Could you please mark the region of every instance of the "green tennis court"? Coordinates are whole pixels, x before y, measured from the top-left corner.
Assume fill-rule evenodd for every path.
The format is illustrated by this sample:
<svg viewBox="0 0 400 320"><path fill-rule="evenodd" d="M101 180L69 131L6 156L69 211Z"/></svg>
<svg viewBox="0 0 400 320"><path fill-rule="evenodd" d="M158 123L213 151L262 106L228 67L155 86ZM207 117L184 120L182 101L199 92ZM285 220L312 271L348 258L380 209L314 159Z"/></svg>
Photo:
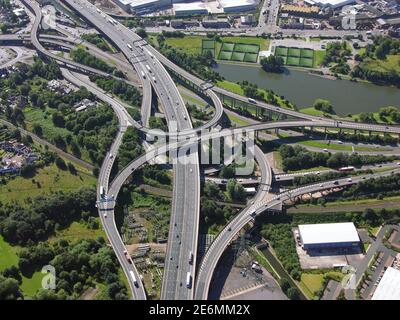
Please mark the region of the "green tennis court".
<svg viewBox="0 0 400 320"><path fill-rule="evenodd" d="M275 51L275 55L282 56L287 56L288 50L288 48L287 47L283 47L280 46L276 47Z"/></svg>
<svg viewBox="0 0 400 320"><path fill-rule="evenodd" d="M314 54L314 51L310 49L302 49L301 52L301 57L304 58L313 58Z"/></svg>
<svg viewBox="0 0 400 320"><path fill-rule="evenodd" d="M300 62L300 58L298 57L294 57L288 56L287 59L287 63L285 64L295 66L299 66Z"/></svg>
<svg viewBox="0 0 400 320"><path fill-rule="evenodd" d="M313 59L311 58L300 58L300 66L305 67L313 67Z"/></svg>
<svg viewBox="0 0 400 320"><path fill-rule="evenodd" d="M223 51L221 50L219 54L219 55L218 59L223 60L231 60L232 54L232 52L228 51Z"/></svg>
<svg viewBox="0 0 400 320"><path fill-rule="evenodd" d="M286 54L290 57L300 57L301 51L299 48L289 48L288 50L288 54Z"/></svg>
<svg viewBox="0 0 400 320"><path fill-rule="evenodd" d="M257 62L258 58L258 54L252 53L246 53L244 57L244 62L250 62L254 63Z"/></svg>
<svg viewBox="0 0 400 320"><path fill-rule="evenodd" d="M231 58L232 61L238 61L242 62L244 60L245 54L246 53L240 52L233 52Z"/></svg>
<svg viewBox="0 0 400 320"><path fill-rule="evenodd" d="M223 51L234 51L235 44L233 43L223 42L221 49Z"/></svg>
<svg viewBox="0 0 400 320"><path fill-rule="evenodd" d="M214 49L215 47L215 41L213 40L203 39L202 42L202 49Z"/></svg>

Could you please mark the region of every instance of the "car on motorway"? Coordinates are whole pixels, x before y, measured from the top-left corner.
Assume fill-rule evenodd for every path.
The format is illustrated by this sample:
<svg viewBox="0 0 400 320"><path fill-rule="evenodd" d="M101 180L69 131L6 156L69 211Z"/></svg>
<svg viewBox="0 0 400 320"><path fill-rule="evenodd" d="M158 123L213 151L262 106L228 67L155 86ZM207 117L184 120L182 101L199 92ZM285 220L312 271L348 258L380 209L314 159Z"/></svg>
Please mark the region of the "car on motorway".
<svg viewBox="0 0 400 320"><path fill-rule="evenodd" d="M336 181L332 184L336 185L339 185L339 181Z"/></svg>
<svg viewBox="0 0 400 320"><path fill-rule="evenodd" d="M104 215L104 218L107 218L107 213L104 213L103 217Z"/></svg>

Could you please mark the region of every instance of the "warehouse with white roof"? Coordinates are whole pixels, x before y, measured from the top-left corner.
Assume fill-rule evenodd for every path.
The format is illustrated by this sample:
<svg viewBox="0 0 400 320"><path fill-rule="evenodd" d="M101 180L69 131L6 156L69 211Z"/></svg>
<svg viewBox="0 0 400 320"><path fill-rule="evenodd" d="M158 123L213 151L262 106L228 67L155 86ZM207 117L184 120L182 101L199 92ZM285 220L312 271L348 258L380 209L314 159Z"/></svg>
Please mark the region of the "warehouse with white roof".
<svg viewBox="0 0 400 320"><path fill-rule="evenodd" d="M336 223L314 224L299 225L299 235L304 250L330 248L352 248L360 245L360 239L356 228L352 222L347 222L345 223Z"/></svg>
<svg viewBox="0 0 400 320"><path fill-rule="evenodd" d="M311 5L317 5L323 8L329 7L333 9L339 8L350 4L356 3L356 0L305 0L305 2Z"/></svg>
<svg viewBox="0 0 400 320"><path fill-rule="evenodd" d="M225 13L233 13L251 11L255 9L257 4L256 4L255 0L217 0L219 4L219 7L222 8Z"/></svg>
<svg viewBox="0 0 400 320"><path fill-rule="evenodd" d="M173 9L176 16L184 16L200 14L208 14L208 10L203 2L192 2L188 3L177 3L173 5Z"/></svg>
<svg viewBox="0 0 400 320"><path fill-rule="evenodd" d="M400 300L400 270L390 267L388 267L378 285L373 295L372 300Z"/></svg>

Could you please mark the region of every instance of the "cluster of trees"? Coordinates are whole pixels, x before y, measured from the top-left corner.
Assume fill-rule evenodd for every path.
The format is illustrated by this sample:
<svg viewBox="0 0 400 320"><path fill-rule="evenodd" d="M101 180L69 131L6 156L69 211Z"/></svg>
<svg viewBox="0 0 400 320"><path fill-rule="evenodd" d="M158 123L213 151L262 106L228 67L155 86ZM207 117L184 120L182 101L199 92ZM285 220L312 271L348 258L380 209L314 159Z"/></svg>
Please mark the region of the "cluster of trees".
<svg viewBox="0 0 400 320"><path fill-rule="evenodd" d="M122 100L130 104L131 106L139 108L142 100L142 96L138 89L130 85L123 81L112 78L107 78L100 76L93 75L89 77L91 81L104 90L112 93L119 97Z"/></svg>
<svg viewBox="0 0 400 320"><path fill-rule="evenodd" d="M399 109L395 107L389 106L390 107L385 107L381 108L379 112L379 116L382 121L387 122L388 120L389 119L394 122L396 123L400 123L400 111Z"/></svg>
<svg viewBox="0 0 400 320"><path fill-rule="evenodd" d="M165 170L161 167L157 165L148 165L143 167L143 174L144 178L146 178L157 181L161 184L166 185L170 185L171 183L171 179L170 177Z"/></svg>
<svg viewBox="0 0 400 320"><path fill-rule="evenodd" d="M111 145L117 132L117 120L113 111L108 105L101 105L95 108L91 108L82 112L71 112L65 115L61 112L53 113L52 119L55 126L65 128L73 134L64 137L60 135L54 136L53 141L58 147L66 150L68 146L75 156L80 157L82 152L81 148L85 148L88 152L90 160L95 164L99 165L102 163L104 156ZM38 127L33 128L35 133L39 134L40 132L35 132Z"/></svg>
<svg viewBox="0 0 400 320"><path fill-rule="evenodd" d="M385 196L390 196L399 194L400 188L400 174L396 174L389 176L385 177L381 177L374 179L370 179L366 180L354 185L347 189L342 192L342 196L346 198L351 198L351 199L374 195L378 195L378 198L382 198Z"/></svg>
<svg viewBox="0 0 400 320"><path fill-rule="evenodd" d="M296 186L304 185L309 184L316 183L316 182L332 180L344 177L348 175L346 172L326 172L328 173L318 174L312 174L300 176L296 176L293 181L293 185Z"/></svg>
<svg viewBox="0 0 400 320"><path fill-rule="evenodd" d="M100 237L95 240L81 240L72 244L65 240L61 239L53 244L40 242L36 245L33 245L23 249L18 253L19 257L18 267L13 266L3 271L3 275L0 275L0 298L10 299L23 298L19 286L22 281L22 275L30 277L33 272L41 270L43 266L50 264L56 269L56 289L52 290L46 289L40 289L33 298L39 300L55 300L78 299L84 291L91 287L95 287L97 283L104 283L107 287L107 294L110 299L123 300L128 299L126 287L121 281L118 276L118 262L111 248L107 246L103 238Z"/></svg>
<svg viewBox="0 0 400 320"><path fill-rule="evenodd" d="M283 71L283 66L284 62L283 58L278 56L272 55L271 55L267 57L261 58L260 63L264 71L265 70L267 72L282 73Z"/></svg>
<svg viewBox="0 0 400 320"><path fill-rule="evenodd" d="M318 152L313 152L309 151L303 147L297 145L293 146L289 145L283 145L278 149L282 158L283 171L305 169L314 167L323 166L333 168L337 168L345 166L353 166L357 167L365 165L380 163L396 160L396 157L386 157L382 155L367 155L336 153L334 154Z"/></svg>
<svg viewBox="0 0 400 320"><path fill-rule="evenodd" d="M243 187L240 183L237 183L235 179L230 179L227 184L226 188L228 195L231 200L238 201L244 201L246 197L246 195L245 191Z"/></svg>
<svg viewBox="0 0 400 320"><path fill-rule="evenodd" d="M368 80L372 82L390 84L398 86L400 85L400 76L394 67L384 71L382 68L377 69L374 64L370 64L369 62L377 59L380 60L385 60L388 55L398 55L400 52L400 40L389 37L378 36L373 38L373 43L368 45L367 46L364 54L355 58L361 63L354 67L351 73L351 77L356 77Z"/></svg>
<svg viewBox="0 0 400 320"><path fill-rule="evenodd" d="M168 132L168 127L165 119L156 117L155 116L151 116L149 120L149 127L153 129L159 129L166 132L167 130Z"/></svg>
<svg viewBox="0 0 400 320"><path fill-rule="evenodd" d="M208 113L203 110L201 110L195 105L187 103L186 102L186 106L189 113L191 117L204 121L210 120L211 118L211 117Z"/></svg>
<svg viewBox="0 0 400 320"><path fill-rule="evenodd" d="M232 207L225 205L218 204L216 200L210 199L206 197L201 197L201 206L200 211L201 218L206 226L213 228L217 228L217 226L222 226L226 224L232 217L235 213L235 211Z"/></svg>
<svg viewBox="0 0 400 320"><path fill-rule="evenodd" d="M296 250L295 243L291 229L291 223L269 223L262 226L261 235L266 238L274 249L276 253L278 258L290 276L296 280L300 280L301 273L301 269L299 261Z"/></svg>
<svg viewBox="0 0 400 320"><path fill-rule="evenodd" d="M114 74L116 76L121 76L121 72L117 72L116 68L111 66L104 61L94 56L88 52L84 49L80 47L76 49L71 51L70 54L71 57L74 61L102 71L106 72L110 74Z"/></svg>
<svg viewBox="0 0 400 320"><path fill-rule="evenodd" d="M287 278L283 278L283 277L279 279L279 284L282 290L287 296L290 300L299 300L300 298L300 294L297 288L292 286L291 285Z"/></svg>
<svg viewBox="0 0 400 320"><path fill-rule="evenodd" d="M369 143L386 144L384 145L392 144L394 145L398 143L398 139L388 134L381 135L377 134L366 135L361 133L350 133L342 131L343 132L327 132L326 135L318 135L323 139L333 140L338 139L342 141L360 142L365 143ZM314 130L314 132L307 130L304 131L315 136L316 134Z"/></svg>
<svg viewBox="0 0 400 320"><path fill-rule="evenodd" d="M215 72L212 68L216 63L212 55L209 51L203 54L188 54L180 50L173 48L165 43L165 37L161 34L157 35L157 39L161 52L169 59L178 65L190 72L192 72L197 75L204 79L209 80L213 82L219 81L223 79L219 73Z"/></svg>
<svg viewBox="0 0 400 320"><path fill-rule="evenodd" d="M347 63L347 59L351 56L351 50L347 46L346 42L332 42L327 45L326 54L323 59L322 64L323 66L327 66L331 64L335 64L330 69L333 73L338 74L347 74L350 72L350 68Z"/></svg>
<svg viewBox="0 0 400 320"><path fill-rule="evenodd" d="M228 179L234 178L235 174L235 167L234 165L230 165L226 166L224 165L221 170L219 174L220 179L221 178Z"/></svg>
<svg viewBox="0 0 400 320"><path fill-rule="evenodd" d="M100 49L104 51L111 52L113 52L112 51L109 44L107 42L102 36L98 34L93 33L91 34L83 34L81 35L82 39L97 46Z"/></svg>
<svg viewBox="0 0 400 320"><path fill-rule="evenodd" d="M333 106L330 101L322 99L316 99L313 105L313 107L317 110L321 111L325 113L333 114L335 113L333 107Z"/></svg>
<svg viewBox="0 0 400 320"><path fill-rule="evenodd" d="M138 131L134 128L129 126L122 138L122 143L118 152L117 162L119 170L123 169L127 165L133 160L139 156L143 151L142 143Z"/></svg>
<svg viewBox="0 0 400 320"><path fill-rule="evenodd" d="M45 196L39 196L32 200L27 207L23 207L19 204L15 203L4 205L0 203L0 233L6 241L14 244L25 245L45 239L57 230L67 226L73 221L81 219L87 220L91 216L96 214L95 209L93 204L96 198L96 193L94 189L83 188L77 191L69 193L59 192Z"/></svg>

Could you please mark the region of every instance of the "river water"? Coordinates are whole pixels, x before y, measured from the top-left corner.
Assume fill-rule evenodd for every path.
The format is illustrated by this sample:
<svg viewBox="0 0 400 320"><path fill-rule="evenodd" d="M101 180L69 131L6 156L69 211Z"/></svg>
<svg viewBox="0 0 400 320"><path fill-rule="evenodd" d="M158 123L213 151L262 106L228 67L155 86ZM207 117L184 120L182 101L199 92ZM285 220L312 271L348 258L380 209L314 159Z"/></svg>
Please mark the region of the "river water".
<svg viewBox="0 0 400 320"><path fill-rule="evenodd" d="M313 75L303 71L286 69L283 74L268 73L264 71L259 67L254 66L219 63L215 69L227 80L234 82L239 82L245 80L256 84L261 88L271 89L277 94L283 96L290 101L298 106L299 109L308 107L312 105L316 98L320 98L328 100L333 104L334 109L338 115L356 114L362 112L378 111L380 107L391 106L400 107L400 89L394 87L382 86L366 83L358 83L345 80L332 80Z"/></svg>

